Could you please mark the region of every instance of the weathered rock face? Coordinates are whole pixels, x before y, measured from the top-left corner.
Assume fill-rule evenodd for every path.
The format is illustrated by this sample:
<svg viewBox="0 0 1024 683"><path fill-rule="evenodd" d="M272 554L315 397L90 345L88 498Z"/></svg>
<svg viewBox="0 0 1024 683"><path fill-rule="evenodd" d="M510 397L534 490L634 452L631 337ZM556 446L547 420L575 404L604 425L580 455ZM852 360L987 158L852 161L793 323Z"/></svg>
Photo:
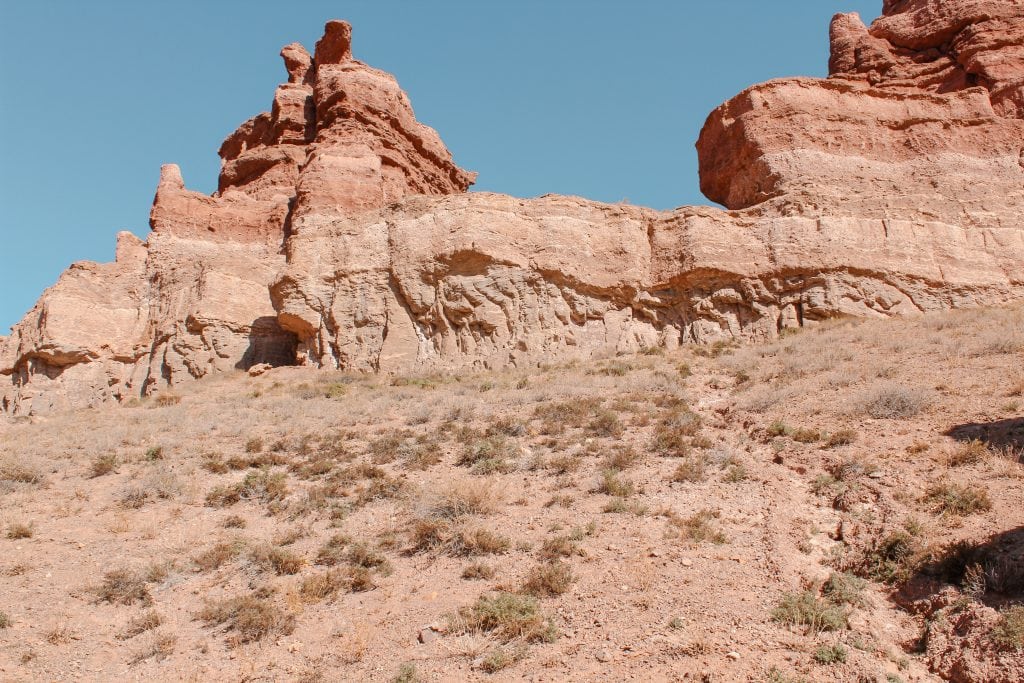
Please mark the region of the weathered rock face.
<svg viewBox="0 0 1024 683"><path fill-rule="evenodd" d="M276 90L272 110L248 120L226 139L220 150L222 161L218 192L211 196L187 190L177 166L163 166L150 218L152 233L144 244L128 233L119 234L117 258L112 264L79 263L72 266L13 330L11 336L0 338L0 375L11 381L0 392L0 410L20 413L45 412L144 395L186 380L261 363L280 365L295 363L297 338L279 325L267 288L285 264L284 241L298 226L383 206L410 194L436 195L466 190L475 176L458 168L435 132L415 120L410 104L392 77L351 59L351 30L344 22L329 22L314 59L297 43L281 50L290 79Z"/></svg>
<svg viewBox="0 0 1024 683"><path fill-rule="evenodd" d="M224 141L219 191L212 197L187 191L175 166L163 169L146 245L126 238L115 264L73 266L0 345L0 371L14 380L1 399L4 410L37 411L147 393L183 379L264 362L376 371L458 366L499 367L574 355L606 354L727 337L758 338L839 315L901 315L942 308L1003 303L1024 296L1024 8L1011 0L907 0L885 3L883 15L868 29L852 14L833 20L831 78L778 80L750 88L711 114L698 142L703 191L730 209L684 207L670 213L555 196L529 200L466 191L475 176L458 168L434 131L416 122L407 99L392 77L352 59L350 26L330 21L312 57L298 44L282 50L290 81L278 88L272 111L249 120Z"/></svg>

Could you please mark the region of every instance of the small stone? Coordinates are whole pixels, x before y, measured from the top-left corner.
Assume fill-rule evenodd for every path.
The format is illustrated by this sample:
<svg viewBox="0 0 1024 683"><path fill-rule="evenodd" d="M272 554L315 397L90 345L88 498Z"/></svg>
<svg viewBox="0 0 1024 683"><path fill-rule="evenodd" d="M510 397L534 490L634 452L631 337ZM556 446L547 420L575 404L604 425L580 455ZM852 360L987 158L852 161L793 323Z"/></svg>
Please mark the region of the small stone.
<svg viewBox="0 0 1024 683"><path fill-rule="evenodd" d="M607 650L600 650L596 655L597 660L603 663L611 662L613 659L613 655Z"/></svg>
<svg viewBox="0 0 1024 683"><path fill-rule="evenodd" d="M417 639L422 644L428 644L438 638L440 634L435 630L431 628L424 628L419 631Z"/></svg>
<svg viewBox="0 0 1024 683"><path fill-rule="evenodd" d="M733 661L738 661L740 658L740 654L734 651L730 651L732 652L727 653L726 657Z"/></svg>
<svg viewBox="0 0 1024 683"><path fill-rule="evenodd" d="M250 367L248 370L248 375L254 377L259 376L265 373L273 367L267 363L260 363Z"/></svg>
<svg viewBox="0 0 1024 683"><path fill-rule="evenodd" d="M693 563L690 559L686 558L681 561L682 566L687 567L692 567Z"/></svg>

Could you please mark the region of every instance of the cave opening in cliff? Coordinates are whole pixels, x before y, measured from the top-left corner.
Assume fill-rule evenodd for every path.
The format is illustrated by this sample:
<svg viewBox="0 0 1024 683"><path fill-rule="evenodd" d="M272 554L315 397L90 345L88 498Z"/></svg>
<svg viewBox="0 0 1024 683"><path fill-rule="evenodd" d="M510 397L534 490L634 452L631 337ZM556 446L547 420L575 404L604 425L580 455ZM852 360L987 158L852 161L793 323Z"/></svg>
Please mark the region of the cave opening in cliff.
<svg viewBox="0 0 1024 683"><path fill-rule="evenodd" d="M275 317L269 316L263 316L253 321L249 335L249 346L242 358L235 366L239 369L246 370L255 365L266 364L276 367L297 365L298 338L295 334L282 329Z"/></svg>

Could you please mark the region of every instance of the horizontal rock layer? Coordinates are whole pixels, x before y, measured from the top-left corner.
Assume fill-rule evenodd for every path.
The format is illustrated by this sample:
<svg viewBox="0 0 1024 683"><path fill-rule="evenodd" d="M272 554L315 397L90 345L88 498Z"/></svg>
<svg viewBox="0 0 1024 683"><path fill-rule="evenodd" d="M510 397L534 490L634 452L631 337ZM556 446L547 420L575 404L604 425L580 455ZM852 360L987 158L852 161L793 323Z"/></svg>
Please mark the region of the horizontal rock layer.
<svg viewBox="0 0 1024 683"><path fill-rule="evenodd" d="M499 367L729 338L762 338L833 317L909 315L945 308L999 304L1024 297L1024 122L1022 110L1024 11L1012 0L906 0L885 2L883 16L867 28L855 14L833 19L830 79L781 79L750 88L712 113L698 140L702 190L728 209L685 207L669 213L558 196L524 199L467 191L475 176L457 167L435 131L417 122L406 97L393 78L352 58L350 26L330 21L312 56L295 43L282 50L289 81L278 88L271 111L247 121L223 143L219 191L212 196L188 191L176 166L164 166L151 215L152 233L145 243L123 232L115 263L73 265L0 344L0 410L38 413L145 395L212 372L297 363L364 371L407 371L422 368Z"/></svg>

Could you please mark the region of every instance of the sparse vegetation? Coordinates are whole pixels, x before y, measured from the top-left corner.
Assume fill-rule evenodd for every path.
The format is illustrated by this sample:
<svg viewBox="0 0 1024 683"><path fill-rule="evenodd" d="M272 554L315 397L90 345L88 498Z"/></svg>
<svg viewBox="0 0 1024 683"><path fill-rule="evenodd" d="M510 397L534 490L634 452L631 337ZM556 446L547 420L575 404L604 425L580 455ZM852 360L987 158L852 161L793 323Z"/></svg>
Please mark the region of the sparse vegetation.
<svg viewBox="0 0 1024 683"><path fill-rule="evenodd" d="M476 579L491 579L495 577L497 573L494 567L483 562L474 562L466 567L461 574L461 578L469 580Z"/></svg>
<svg viewBox="0 0 1024 683"><path fill-rule="evenodd" d="M522 593L539 597L550 597L562 595L568 590L574 579L571 568L567 563L556 560L538 565L529 572L522 587Z"/></svg>
<svg viewBox="0 0 1024 683"><path fill-rule="evenodd" d="M842 607L830 601L819 598L816 590L808 589L797 593L788 593L783 596L771 614L773 620L783 624L805 626L809 632L814 633L825 631L837 631L847 627L847 613Z"/></svg>
<svg viewBox="0 0 1024 683"><path fill-rule="evenodd" d="M1002 613L1000 620L992 634L993 641L1000 647L1007 650L1024 651L1024 606L1014 606Z"/></svg>
<svg viewBox="0 0 1024 683"><path fill-rule="evenodd" d="M630 481L623 478L617 470L606 470L602 473L602 477L597 489L598 492L621 498L626 498L634 494L635 490L635 485Z"/></svg>
<svg viewBox="0 0 1024 683"><path fill-rule="evenodd" d="M707 510L702 510L688 517L683 517L673 514L669 516L669 522L681 534L683 539L691 541L695 543L710 542L717 545L727 543L727 536L716 527L713 521L720 516L717 511Z"/></svg>
<svg viewBox="0 0 1024 683"><path fill-rule="evenodd" d="M292 575L298 573L305 562L302 557L286 549L268 544L261 544L250 551L250 560L256 565L265 570L272 570L278 575Z"/></svg>
<svg viewBox="0 0 1024 683"><path fill-rule="evenodd" d="M987 444L983 440L975 439L960 444L949 454L948 461L948 465L952 467L957 467L977 464L986 460L991 454Z"/></svg>
<svg viewBox="0 0 1024 683"><path fill-rule="evenodd" d="M151 595L144 579L134 572L127 569L117 569L106 573L101 584L94 589L98 602L104 602L112 604L132 605L138 602L148 606L152 601Z"/></svg>
<svg viewBox="0 0 1024 683"><path fill-rule="evenodd" d="M552 642L557 636L557 631L553 623L541 610L537 599L531 596L505 592L482 596L471 606L461 609L451 625L451 631L458 633L481 633L488 634L505 643L516 641L527 642Z"/></svg>
<svg viewBox="0 0 1024 683"><path fill-rule="evenodd" d="M940 482L929 487L922 499L930 508L935 513L963 516L989 510L993 506L986 491L980 487L949 482Z"/></svg>
<svg viewBox="0 0 1024 683"><path fill-rule="evenodd" d="M678 483L684 483L688 482L693 483L705 481L706 476L706 459L703 454L686 456L676 468L671 477L671 481Z"/></svg>
<svg viewBox="0 0 1024 683"><path fill-rule="evenodd" d="M157 628L162 623L162 619L158 613L154 610L149 610L138 616L131 618L123 631L118 636L119 639L125 640L133 638L143 633Z"/></svg>
<svg viewBox="0 0 1024 683"><path fill-rule="evenodd" d="M90 465L90 477L95 478L100 477L114 472L117 466L118 460L116 454L104 454L94 459Z"/></svg>
<svg viewBox="0 0 1024 683"><path fill-rule="evenodd" d="M6 609L34 639L12 655L38 658L25 671L50 671L55 661L104 642L124 668L132 661L138 674L185 662L215 672L243 661L307 682L357 675L371 662L382 679L556 676L582 662L614 678L648 654L683 670L723 666L739 677L789 682L910 668L922 671L928 654L911 667L890 630L860 628L864 620L910 623L881 592L899 589L930 608L918 616L953 646L966 648L992 669L1021 656L1020 574L1015 560L1021 522L1011 495L1020 483L1018 414L1007 412L1006 377L990 358L975 361L971 328L911 341L882 333L894 322L821 322L794 337L742 345L717 359L695 355L688 346L655 354L500 370L467 369L442 380L409 381L355 374L339 397L327 398L313 368L295 368L261 377L214 378L191 387L183 405L163 412L98 408L89 412L97 432L67 429L82 415L21 422L0 418L0 499L12 503L0 529L1 577L17 577ZM871 418L862 399L876 389L900 385L927 398L916 417ZM65 588L65 562L115 559ZM573 641L530 656L530 643L551 640L563 622ZM418 636L425 644L398 674L402 646ZM459 594L466 596L448 625L432 623ZM655 632L667 638L654 648L625 649ZM262 639L228 664L226 648ZM733 618L759 621L755 643ZM704 599L665 601L666 586ZM706 618L700 606L714 602L729 619ZM821 579L793 585L778 583L798 572ZM383 631L393 622L403 626L400 644ZM58 532L73 525L84 531L70 543ZM146 459L152 444L162 445L164 458ZM180 631L183 607L197 622ZM770 408L756 412L760 394L771 395ZM283 637L301 617L302 637ZM952 632L960 620L972 630L967 638ZM37 523L30 541L15 527ZM914 513L927 524L895 524ZM94 629L88 609L104 617ZM614 600L616 618L603 618Z"/></svg>
<svg viewBox="0 0 1024 683"><path fill-rule="evenodd" d="M894 384L887 384L869 389L860 399L859 407L862 412L875 419L907 419L915 416L927 406L929 400L927 394L920 389Z"/></svg>
<svg viewBox="0 0 1024 683"><path fill-rule="evenodd" d="M273 634L289 635L294 629L295 619L293 615L277 607L268 598L253 594L209 602L196 616L209 626L223 625L237 634L238 641L242 643L256 641Z"/></svg>
<svg viewBox="0 0 1024 683"><path fill-rule="evenodd" d="M815 650L814 657L815 661L821 664L827 665L846 662L848 652L843 645L837 643L835 644L821 646Z"/></svg>
<svg viewBox="0 0 1024 683"><path fill-rule="evenodd" d="M27 539L32 537L34 530L32 525L28 523L18 522L9 524L6 534L6 538L13 540Z"/></svg>

